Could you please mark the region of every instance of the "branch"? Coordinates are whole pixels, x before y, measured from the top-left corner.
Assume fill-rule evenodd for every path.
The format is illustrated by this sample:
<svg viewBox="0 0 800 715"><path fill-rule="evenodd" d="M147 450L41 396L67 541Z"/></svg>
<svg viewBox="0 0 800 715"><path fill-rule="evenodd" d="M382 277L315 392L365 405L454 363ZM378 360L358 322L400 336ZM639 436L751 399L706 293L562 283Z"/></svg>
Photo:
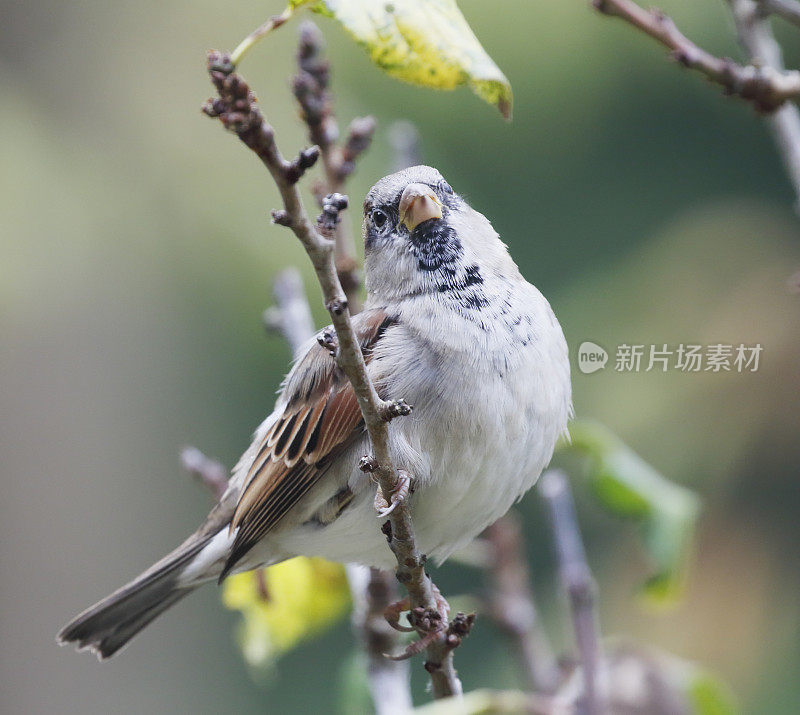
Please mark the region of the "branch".
<svg viewBox="0 0 800 715"><path fill-rule="evenodd" d="M510 511L486 530L483 535L490 549L487 567L491 580L488 609L493 619L515 642L527 675L528 687L535 692L550 694L555 693L560 681L560 672L547 635L542 627L532 591L529 571L525 557L519 519L515 511Z"/></svg>
<svg viewBox="0 0 800 715"><path fill-rule="evenodd" d="M419 132L412 122L405 120L397 120L389 128L389 140L393 150L395 171L422 164L422 157Z"/></svg>
<svg viewBox="0 0 800 715"><path fill-rule="evenodd" d="M385 620L384 611L394 599L394 579L389 573L349 563L346 572L353 602L352 621L356 636L360 640L367 659L368 683L377 715L404 715L412 709L408 664L387 659L384 654L397 649L397 634ZM296 356L300 348L313 337L315 331L309 304L299 272L292 267L281 272L276 278L274 288L276 304L267 310L269 318L265 321L270 329L278 330L283 334Z"/></svg>
<svg viewBox="0 0 800 715"><path fill-rule="evenodd" d="M684 36L669 17L659 10L645 10L631 0L593 0L594 7L603 14L620 18L662 44L671 51L671 57L684 67L696 70L723 87L726 93L737 96L754 104L759 111L773 112L790 100L800 98L800 70L784 71L774 66L740 65L727 58L719 58L702 49Z"/></svg>
<svg viewBox="0 0 800 715"><path fill-rule="evenodd" d="M384 613L385 607L396 598L395 581L388 572L349 563L346 568L353 599L352 622L368 660L367 664L368 684L377 715L405 715L413 709L410 688L408 665L406 661L397 661L386 658L384 654L396 648L397 634L387 622Z"/></svg>
<svg viewBox="0 0 800 715"><path fill-rule="evenodd" d="M597 684L598 671L601 658L595 610L594 583L586 558L567 477L560 470L550 470L540 477L539 492L547 501L550 511L561 579L570 600L574 628L581 660L584 685L583 701L587 715L597 715L605 711Z"/></svg>
<svg viewBox="0 0 800 715"><path fill-rule="evenodd" d="M180 460L183 468L200 481L211 493L216 501L220 501L226 490L230 472L220 463L208 457L195 447L187 446L180 452Z"/></svg>
<svg viewBox="0 0 800 715"><path fill-rule="evenodd" d="M276 275L273 286L273 293L276 304L266 309L263 315L263 321L267 330L280 332L288 343L294 356L298 357L299 352L315 333L313 320L310 308L303 286L301 275L296 268L287 268Z"/></svg>
<svg viewBox="0 0 800 715"><path fill-rule="evenodd" d="M305 21L301 24L297 56L298 72L293 81L293 90L301 111L301 116L307 127L310 141L319 147L325 176L326 190L320 194L343 193L345 180L354 172L356 159L370 146L376 126L375 118L369 116L355 119L349 126L347 138L342 146L338 146L339 131L333 109L333 103L328 90L330 79L330 64L324 57L324 42L322 34L313 22ZM353 313L358 312L360 308L358 293L361 284L352 230L345 222L339 222L335 229L336 251L336 263L339 277Z"/></svg>
<svg viewBox="0 0 800 715"><path fill-rule="evenodd" d="M229 56L212 51L208 61L209 75L220 96L207 102L203 110L210 116L216 117L261 159L278 187L284 208L272 212L275 223L291 228L304 247L314 267L338 340L337 362L352 384L371 442L372 454L361 461L366 469L374 475L388 504L401 478L391 462L388 441L388 419L401 411L379 397L367 373L364 359L351 322L347 299L342 289L335 267L333 233L341 211L347 206L347 198L337 194L327 197L317 228L308 220L297 185L298 178L318 159L319 151L316 147L300 153L296 160L289 162L282 157L275 143L273 129L264 119L246 82L235 72ZM430 672L435 698L461 694L461 686L452 663L452 651L459 636L447 632L447 613L441 613L435 588L424 569L425 558L417 549L408 504L402 501L391 513L383 528L398 564L396 575L408 591L412 607L422 609L440 625L434 634L424 633L428 640L426 669ZM417 622L418 631L423 635L423 623Z"/></svg>
<svg viewBox="0 0 800 715"><path fill-rule="evenodd" d="M795 0L759 0L759 13L764 16L771 14L776 15L793 24L800 27L800 4Z"/></svg>
<svg viewBox="0 0 800 715"><path fill-rule="evenodd" d="M754 62L772 71L781 72L784 67L781 49L772 32L769 21L762 13L760 5L752 0L728 0L733 14L739 36L740 43ZM800 211L800 112L795 104L785 104L765 118L769 126L796 196L795 210Z"/></svg>
<svg viewBox="0 0 800 715"><path fill-rule="evenodd" d="M347 564L346 571L353 603L352 617L353 629L365 652L368 684L377 715L404 715L413 708L410 690L410 675L407 662L387 659L384 655L397 649L398 633L387 623L384 613L390 603L397 599L394 579L389 573L354 564ZM370 118L354 121L343 152L338 152L335 143L338 131L332 110L332 102L325 90L328 84L329 66L321 57L322 37L312 22L301 26L298 60L300 70L294 81L294 90L309 132L309 138L320 147L328 184L320 194L338 193L344 189L345 180L354 170L356 157L369 146L376 123ZM283 332L296 357L301 346L315 333L309 304L299 273L294 269L286 269L275 281L274 291L277 305L265 311L265 323ZM335 251L337 270L350 303L350 312L356 312L353 304L359 286L353 237L341 221L337 226ZM336 159L341 162L338 171L334 168Z"/></svg>

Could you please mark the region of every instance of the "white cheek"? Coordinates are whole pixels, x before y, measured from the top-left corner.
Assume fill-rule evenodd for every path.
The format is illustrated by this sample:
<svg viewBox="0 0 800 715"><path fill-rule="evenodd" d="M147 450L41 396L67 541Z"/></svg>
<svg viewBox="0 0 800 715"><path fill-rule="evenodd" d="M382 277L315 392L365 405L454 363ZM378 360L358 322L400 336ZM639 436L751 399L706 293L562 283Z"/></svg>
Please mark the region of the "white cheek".
<svg viewBox="0 0 800 715"><path fill-rule="evenodd" d="M411 293L417 292L423 288L425 278L418 269L417 262L406 237L394 235L384 243L371 247L366 254L365 267L365 281L367 292L375 302L387 301L391 302Z"/></svg>

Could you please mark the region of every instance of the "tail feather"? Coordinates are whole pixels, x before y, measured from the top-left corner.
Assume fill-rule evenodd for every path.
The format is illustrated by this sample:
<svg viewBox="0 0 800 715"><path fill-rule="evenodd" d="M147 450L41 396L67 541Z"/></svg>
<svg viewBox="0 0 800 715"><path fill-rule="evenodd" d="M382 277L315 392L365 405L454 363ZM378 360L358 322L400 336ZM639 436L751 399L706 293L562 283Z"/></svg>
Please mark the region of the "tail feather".
<svg viewBox="0 0 800 715"><path fill-rule="evenodd" d="M88 649L96 653L101 660L112 656L149 623L207 579L198 579L188 583L180 581L181 573L197 554L210 542L214 534L196 534L178 548L135 579L82 613L65 626L56 638L60 645L75 642L80 650Z"/></svg>

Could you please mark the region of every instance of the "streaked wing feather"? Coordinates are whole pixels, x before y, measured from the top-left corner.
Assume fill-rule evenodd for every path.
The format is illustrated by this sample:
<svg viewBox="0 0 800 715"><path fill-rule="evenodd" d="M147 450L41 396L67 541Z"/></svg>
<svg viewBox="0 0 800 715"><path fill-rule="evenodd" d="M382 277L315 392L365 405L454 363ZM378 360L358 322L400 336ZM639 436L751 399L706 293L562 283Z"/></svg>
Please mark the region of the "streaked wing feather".
<svg viewBox="0 0 800 715"><path fill-rule="evenodd" d="M349 382L325 349L315 344L290 373L283 391L286 407L283 413L263 439L246 477L246 486L240 498L231 522L231 529L237 529L232 550L220 579L224 578L243 556L281 520L310 490L327 470L337 455L362 433L363 422L355 395ZM381 309L362 312L354 318L354 327L368 363L371 356L371 349L394 320Z"/></svg>

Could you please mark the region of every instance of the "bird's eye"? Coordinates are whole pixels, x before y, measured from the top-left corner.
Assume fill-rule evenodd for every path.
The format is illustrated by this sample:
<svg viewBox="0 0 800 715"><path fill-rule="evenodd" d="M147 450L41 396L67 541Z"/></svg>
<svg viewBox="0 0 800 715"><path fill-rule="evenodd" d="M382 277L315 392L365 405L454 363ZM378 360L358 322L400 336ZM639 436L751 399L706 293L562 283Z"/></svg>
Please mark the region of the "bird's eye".
<svg viewBox="0 0 800 715"><path fill-rule="evenodd" d="M449 183L443 180L440 185L441 189L446 193L449 194L453 194L453 190Z"/></svg>
<svg viewBox="0 0 800 715"><path fill-rule="evenodd" d="M379 209L374 209L371 215L371 219L373 223L376 228L381 229L385 226L388 220L387 214L383 211Z"/></svg>

